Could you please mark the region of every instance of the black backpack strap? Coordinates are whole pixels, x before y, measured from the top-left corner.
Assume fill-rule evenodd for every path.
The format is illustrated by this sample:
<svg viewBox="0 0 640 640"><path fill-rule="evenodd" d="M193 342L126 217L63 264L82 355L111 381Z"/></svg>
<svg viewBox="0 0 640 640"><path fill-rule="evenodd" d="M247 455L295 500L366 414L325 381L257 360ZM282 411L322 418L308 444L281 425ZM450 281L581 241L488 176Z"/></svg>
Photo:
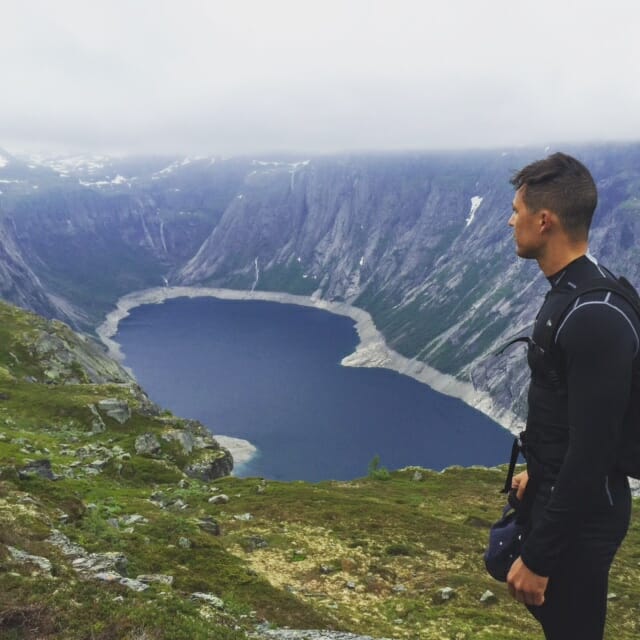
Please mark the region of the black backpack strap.
<svg viewBox="0 0 640 640"><path fill-rule="evenodd" d="M580 297L587 294L597 292L610 292L618 294L631 306L640 319L640 297L629 281L625 277L615 278L608 278L603 276L582 282L569 294L564 309L551 324L546 326L537 345L546 353L550 353L557 332L561 324Z"/></svg>
<svg viewBox="0 0 640 640"><path fill-rule="evenodd" d="M521 452L523 452L523 444L520 436L514 437L508 471L504 486L501 492L507 494L510 492L513 478L518 457Z"/></svg>
<svg viewBox="0 0 640 640"><path fill-rule="evenodd" d="M507 349L511 346L519 342L524 342L528 344L531 342L531 338L527 336L520 336L509 340L503 344L491 354L494 356L499 356Z"/></svg>

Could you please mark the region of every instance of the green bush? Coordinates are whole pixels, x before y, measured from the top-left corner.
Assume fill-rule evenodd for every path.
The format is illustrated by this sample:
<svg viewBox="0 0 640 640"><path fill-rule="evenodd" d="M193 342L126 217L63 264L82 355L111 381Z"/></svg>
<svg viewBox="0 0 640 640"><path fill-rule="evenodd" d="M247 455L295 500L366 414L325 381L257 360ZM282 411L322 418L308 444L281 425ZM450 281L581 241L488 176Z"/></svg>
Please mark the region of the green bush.
<svg viewBox="0 0 640 640"><path fill-rule="evenodd" d="M383 466L380 466L380 458L377 454L370 462L368 466L368 478L375 480L389 480L391 476L387 468Z"/></svg>

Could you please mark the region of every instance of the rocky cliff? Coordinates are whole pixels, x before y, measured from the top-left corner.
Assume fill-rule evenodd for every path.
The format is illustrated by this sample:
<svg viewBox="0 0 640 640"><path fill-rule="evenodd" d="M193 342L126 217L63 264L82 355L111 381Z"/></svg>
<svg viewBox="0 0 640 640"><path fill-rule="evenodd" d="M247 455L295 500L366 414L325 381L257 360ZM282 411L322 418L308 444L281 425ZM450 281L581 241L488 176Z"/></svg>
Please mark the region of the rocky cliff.
<svg viewBox="0 0 640 640"><path fill-rule="evenodd" d="M296 293L351 303L369 311L391 347L490 393L500 405L522 413L525 376L520 349L495 360L487 354L506 337L527 330L546 284L534 265L516 259L508 223L512 196L508 176L526 162L545 155L547 149L492 152L264 159L118 159L102 158L10 159L0 171L0 235L3 247L0 270L4 296L20 304L68 320L85 329L96 325L118 297L132 290L165 284L200 285ZM640 145L570 149L592 168L601 196L592 237L592 252L613 270L626 273L633 282L640 285L640 265L635 258L635 239L640 233Z"/></svg>

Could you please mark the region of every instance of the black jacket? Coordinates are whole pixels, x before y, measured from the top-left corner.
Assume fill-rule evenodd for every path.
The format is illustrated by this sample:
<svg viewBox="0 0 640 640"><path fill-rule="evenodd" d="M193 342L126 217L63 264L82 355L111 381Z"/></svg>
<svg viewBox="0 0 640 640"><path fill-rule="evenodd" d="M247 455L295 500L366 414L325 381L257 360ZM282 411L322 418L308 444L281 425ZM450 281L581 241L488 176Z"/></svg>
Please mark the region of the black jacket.
<svg viewBox="0 0 640 640"><path fill-rule="evenodd" d="M540 517L535 520L522 552L523 561L529 569L542 576L550 575L583 519L601 512L605 518L614 501L609 488L611 475L617 473L615 466L618 441L623 422L629 419L632 379L640 374L640 319L626 300L613 292L593 292L580 297L560 322L552 347L553 369L548 368L550 354L541 354L536 348L536 342L546 325L566 310L568 296L578 283L600 276L612 277L610 273L587 256L582 256L549 279L551 287L536 319L529 351L530 378L529 407L525 436L531 492L544 487L550 490L550 497Z"/></svg>

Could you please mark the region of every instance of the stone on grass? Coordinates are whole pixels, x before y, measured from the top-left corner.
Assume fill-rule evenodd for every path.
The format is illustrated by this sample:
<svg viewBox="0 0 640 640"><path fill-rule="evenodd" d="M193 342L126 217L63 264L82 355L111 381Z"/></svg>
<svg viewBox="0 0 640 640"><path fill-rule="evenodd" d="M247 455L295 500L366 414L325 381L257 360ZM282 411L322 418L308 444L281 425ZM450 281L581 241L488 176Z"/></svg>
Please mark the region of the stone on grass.
<svg viewBox="0 0 640 640"><path fill-rule="evenodd" d="M147 456L153 456L158 455L161 451L161 445L156 435L152 433L146 433L136 438L135 443L135 450L138 455Z"/></svg>
<svg viewBox="0 0 640 640"><path fill-rule="evenodd" d="M119 582L121 584L134 591L139 592L143 591L149 588L149 585L144 583L140 581L125 577L122 577Z"/></svg>
<svg viewBox="0 0 640 640"><path fill-rule="evenodd" d="M220 494L209 498L208 502L212 504L225 504L229 502L229 498L226 494Z"/></svg>
<svg viewBox="0 0 640 640"><path fill-rule="evenodd" d="M50 574L52 566L50 561L46 558L39 556L29 554L26 552L11 546L7 546L7 548L14 560L20 563L28 563L36 565L43 571Z"/></svg>
<svg viewBox="0 0 640 640"><path fill-rule="evenodd" d="M218 536L221 534L220 527L218 523L214 519L209 516L203 518L198 521L198 526L204 531L213 535Z"/></svg>
<svg viewBox="0 0 640 640"><path fill-rule="evenodd" d="M191 599L196 600L200 600L216 608L220 609L224 608L224 604L223 600L213 594L200 592L195 592L191 594Z"/></svg>
<svg viewBox="0 0 640 640"><path fill-rule="evenodd" d="M160 574L142 574L137 576L137 580L145 584L156 583L162 584L170 586L173 585L174 577L170 575Z"/></svg>
<svg viewBox="0 0 640 640"><path fill-rule="evenodd" d="M446 602L456 597L456 593L454 589L450 587L446 587L439 590L436 595L434 599L437 602Z"/></svg>
<svg viewBox="0 0 640 640"><path fill-rule="evenodd" d="M105 411L108 416L116 420L118 423L123 424L129 420L131 416L130 408L126 402L115 398L109 398L99 402L98 405L101 410Z"/></svg>
<svg viewBox="0 0 640 640"><path fill-rule="evenodd" d="M480 598L480 602L484 604L491 604L497 602L497 598L495 594L491 591L490 590L486 590L482 595Z"/></svg>
<svg viewBox="0 0 640 640"><path fill-rule="evenodd" d="M53 473L50 460L46 459L29 462L26 466L19 470L18 475L21 480L25 480L36 477L44 478L50 480L54 480L59 477Z"/></svg>
<svg viewBox="0 0 640 640"><path fill-rule="evenodd" d="M242 514L238 514L233 516L234 519L238 521L249 521L254 517L249 513L246 513Z"/></svg>

